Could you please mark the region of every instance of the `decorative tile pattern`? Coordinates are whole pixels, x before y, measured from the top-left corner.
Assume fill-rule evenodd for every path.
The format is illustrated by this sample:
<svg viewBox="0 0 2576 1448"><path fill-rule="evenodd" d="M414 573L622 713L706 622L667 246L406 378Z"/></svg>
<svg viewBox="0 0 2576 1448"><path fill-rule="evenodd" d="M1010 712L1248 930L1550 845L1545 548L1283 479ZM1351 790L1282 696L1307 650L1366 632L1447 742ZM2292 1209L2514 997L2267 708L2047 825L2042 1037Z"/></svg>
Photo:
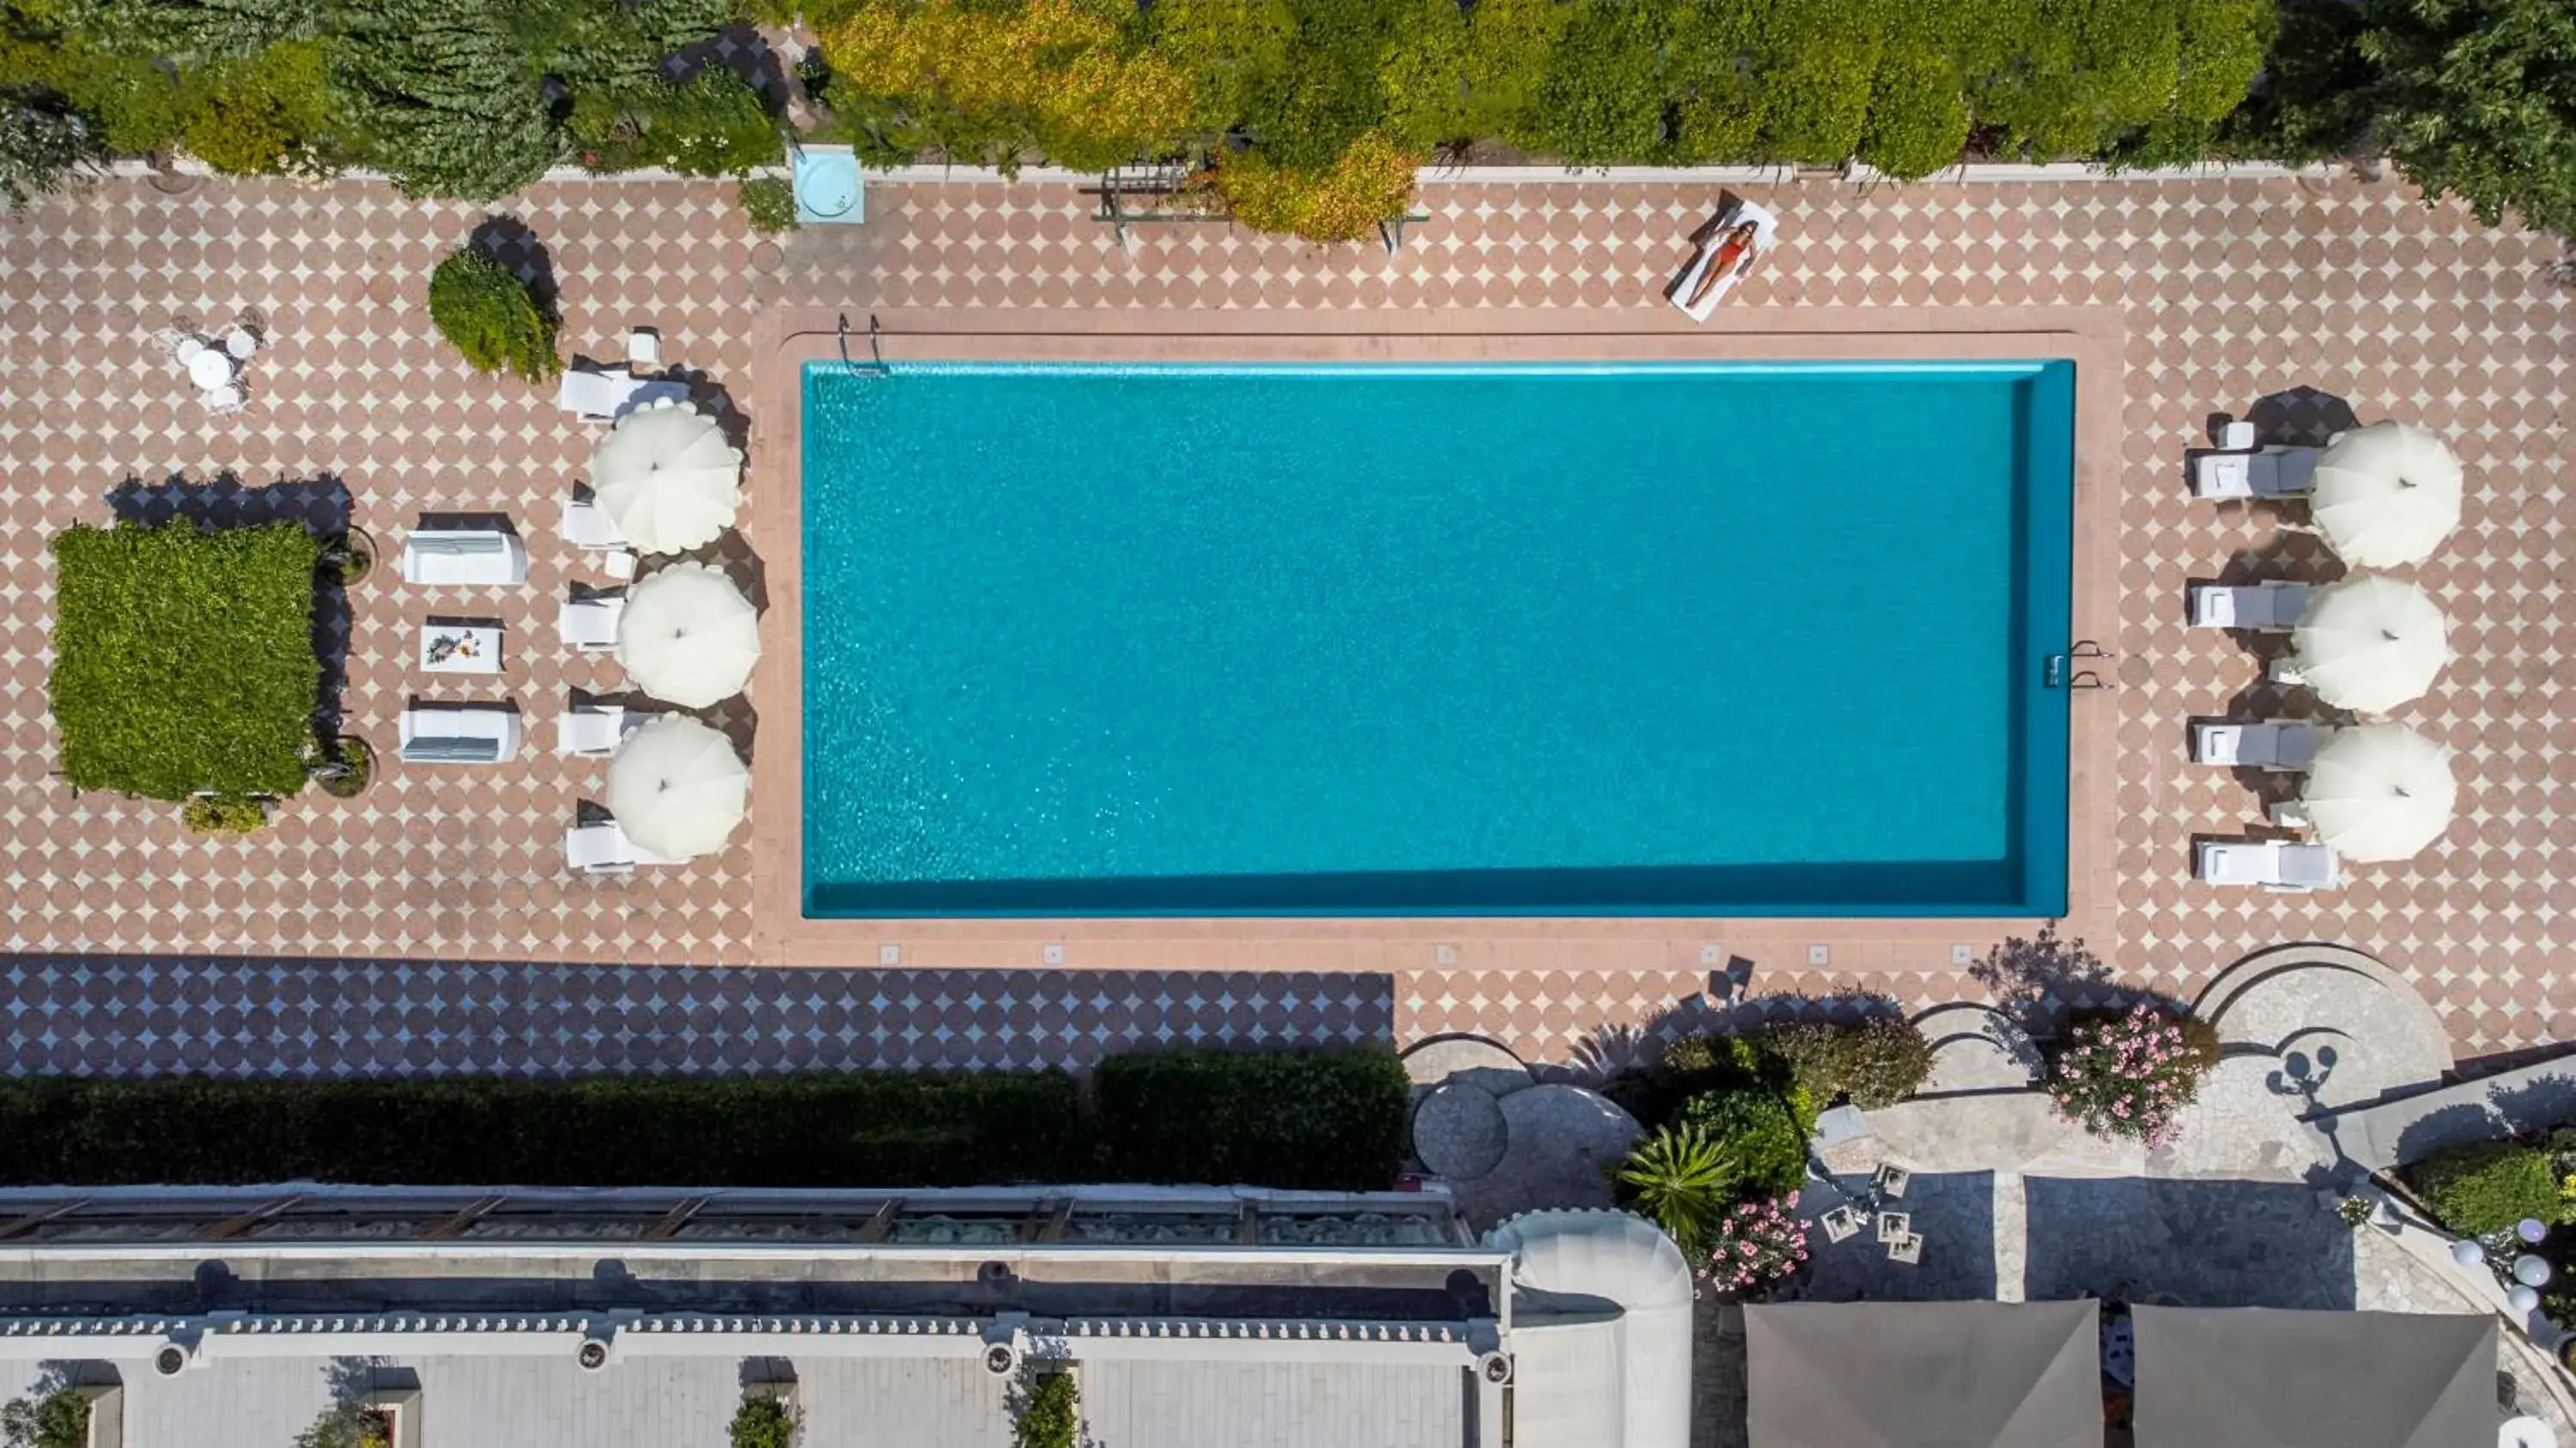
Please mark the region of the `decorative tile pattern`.
<svg viewBox="0 0 2576 1448"><path fill-rule="evenodd" d="M728 965L751 959L747 860L736 856L603 887L565 877L557 834L601 768L554 758L552 716L572 689L614 688L615 666L558 647L551 612L573 576L552 540L553 508L596 436L555 411L546 389L473 377L430 332L420 298L430 264L486 220L484 208L408 203L370 184L203 183L182 196L119 180L0 226L0 463L8 468L0 546L0 828L11 837L0 948L38 956L12 970L15 1069L127 1069L253 1049L240 1026L171 1021L133 1058L137 981L239 979L246 1010L314 1012L323 985L405 967L221 967L58 959L213 952ZM1788 238L1720 325L1786 324L1815 307L2119 307L2128 325L2119 633L2108 640L2119 722L2116 938L2093 942L2130 981L2185 992L2249 949L2288 938L2344 940L2388 959L2440 1004L2464 1053L2576 1036L2576 984L2550 969L2576 945L2576 878L2560 868L2576 787L2552 761L2576 747L2565 660L2576 651L2567 393L2571 303L2547 272L2557 246L2379 183L2237 179L1854 189L1823 182L1760 189ZM272 833L245 844L184 838L171 810L72 794L56 779L45 701L53 529L106 516L118 483L227 470L247 481L340 479L354 519L389 556L421 512L506 509L539 547L527 587L437 594L437 609L502 618L506 672L478 697L514 697L530 718L528 755L507 769L391 769L358 807L300 799ZM509 208L542 245L574 348L613 355L626 325L659 325L674 361L742 394L758 314L776 305L1114 318L1115 309L1383 308L1397 321L1454 325L1467 309L1660 311L1658 292L1718 187L1550 182L1426 186L1432 217L1401 251L1313 247L1207 225L1144 228L1123 251L1067 185L877 185L865 227L809 229L775 249L743 232L726 183L548 183ZM2459 657L2432 696L2403 716L2460 751L2464 812L2437 849L2314 898L2220 893L2189 880L2189 840L2254 827L2262 803L2248 783L2184 759L2189 717L2283 709L2240 640L2181 628L2180 594L2191 578L2332 575L2333 561L2266 511L2190 502L2179 464L2210 418L2299 386L2443 431L2471 466L2475 489L2461 535L2418 575L2451 608ZM1403 971L1388 1003L1397 1036L1478 1028L1545 1059L1709 993L1703 974L1569 970ZM412 692L409 628L431 603L383 573L351 594L348 718L381 743ZM210 418L143 339L176 313L218 324L246 305L265 310L274 341L252 366L249 410ZM674 976L502 965L479 970L585 1003L578 1040L628 1033L606 1064L652 1064L674 1039L625 984ZM965 972L990 999L954 994L934 1014L977 1052L1017 1009L1069 1012L1044 1051L1078 1052L1126 1027L1082 1026L1069 994L1096 977ZM1813 972L1788 957L1758 960L1745 991L1871 989L1919 1003L1975 992L1955 972ZM235 1070L417 1069L409 1054L319 1031L299 1061L244 1054ZM842 1059L936 1059L886 1044L877 987L850 984L871 1017ZM426 1039L452 996L424 985L408 1010ZM2315 397L2269 409L2291 431L2328 415ZM531 1070L584 1058L525 1034Z"/></svg>
<svg viewBox="0 0 2576 1448"><path fill-rule="evenodd" d="M127 962L55 956L16 961L0 993L0 1074L201 1074L259 1077L484 1074L548 1076L630 1071L695 1073L869 1067L987 1069L1090 1065L1106 1052L1134 1047L1384 1041L1393 1033L1392 983L1386 975L1301 973L889 971L194 959Z"/></svg>

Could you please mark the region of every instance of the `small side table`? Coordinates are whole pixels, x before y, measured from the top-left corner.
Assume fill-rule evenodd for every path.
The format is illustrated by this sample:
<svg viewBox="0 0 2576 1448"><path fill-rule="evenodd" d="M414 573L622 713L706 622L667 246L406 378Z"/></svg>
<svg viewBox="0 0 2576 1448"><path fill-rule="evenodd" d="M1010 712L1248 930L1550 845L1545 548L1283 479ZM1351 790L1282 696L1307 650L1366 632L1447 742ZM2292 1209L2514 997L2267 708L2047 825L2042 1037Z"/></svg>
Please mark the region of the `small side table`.
<svg viewBox="0 0 2576 1448"><path fill-rule="evenodd" d="M423 624L420 630L420 667L428 673L495 674L501 672L502 629L495 626Z"/></svg>

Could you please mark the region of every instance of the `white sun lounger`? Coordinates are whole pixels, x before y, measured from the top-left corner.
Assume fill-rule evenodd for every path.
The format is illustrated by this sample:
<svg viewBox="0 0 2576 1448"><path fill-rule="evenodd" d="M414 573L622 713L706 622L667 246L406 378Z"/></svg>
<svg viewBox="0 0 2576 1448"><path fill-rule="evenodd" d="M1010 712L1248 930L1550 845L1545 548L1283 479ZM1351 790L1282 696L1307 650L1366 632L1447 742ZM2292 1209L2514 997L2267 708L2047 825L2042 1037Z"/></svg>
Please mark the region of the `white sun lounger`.
<svg viewBox="0 0 2576 1448"><path fill-rule="evenodd" d="M2193 459L2191 482L2194 497L2210 500L2299 498L2312 492L2320 449L2276 445L2242 451L2225 451L2200 454Z"/></svg>
<svg viewBox="0 0 2576 1448"><path fill-rule="evenodd" d="M646 721L644 714L613 705L586 704L567 708L558 718L558 754L586 757L608 757L613 755L626 734Z"/></svg>
<svg viewBox="0 0 2576 1448"><path fill-rule="evenodd" d="M633 578L637 564L637 554L629 542L619 534L614 524L593 500L576 494L566 496L563 502L562 529L565 539L577 549L596 555L602 570L611 576L622 579Z"/></svg>
<svg viewBox="0 0 2576 1448"><path fill-rule="evenodd" d="M2192 728L2192 758L2196 763L2259 768L2277 772L2303 772L2335 729L2300 720L2241 721L2196 721Z"/></svg>
<svg viewBox="0 0 2576 1448"><path fill-rule="evenodd" d="M617 823L612 820L594 824L568 827L565 837L567 867L579 873L616 875L628 873L637 866L665 866L683 863L647 852L634 843Z"/></svg>
<svg viewBox="0 0 2576 1448"><path fill-rule="evenodd" d="M2242 629L2265 632L2289 632L2305 608L2311 590L2309 585L2278 581L2268 581L2248 586L2206 584L2191 586L2188 599L2190 625L2201 628Z"/></svg>
<svg viewBox="0 0 2576 1448"><path fill-rule="evenodd" d="M642 378L623 372L603 372L568 368L562 375L559 385L558 406L589 421L612 421L654 401L665 399L687 401L688 385L678 381Z"/></svg>
<svg viewBox="0 0 2576 1448"><path fill-rule="evenodd" d="M1666 293L1670 302L1696 322L1704 322L1750 271L1755 262L1777 242L1778 225L1776 216L1757 204L1739 199L1733 203L1703 232L1696 252ZM1756 229L1752 247L1693 304L1691 298L1727 232L1742 222L1752 222Z"/></svg>
<svg viewBox="0 0 2576 1448"><path fill-rule="evenodd" d="M2340 884L2339 862L2325 845L2282 841L2212 840L2198 843L2195 855L2195 874L2203 881L2214 885L2258 887L2278 892L2296 892L2336 887Z"/></svg>
<svg viewBox="0 0 2576 1448"><path fill-rule="evenodd" d="M530 560L523 542L509 533L493 529L430 529L413 531L406 540L402 558L402 575L407 582L432 585L500 585L526 582Z"/></svg>
<svg viewBox="0 0 2576 1448"><path fill-rule="evenodd" d="M500 764L515 756L521 740L519 717L513 710L493 705L412 705L404 710L398 719L398 757L408 762L450 764Z"/></svg>
<svg viewBox="0 0 2576 1448"><path fill-rule="evenodd" d="M588 651L605 651L615 647L625 599L620 595L589 598L566 598L559 614L559 628L565 642L576 648Z"/></svg>

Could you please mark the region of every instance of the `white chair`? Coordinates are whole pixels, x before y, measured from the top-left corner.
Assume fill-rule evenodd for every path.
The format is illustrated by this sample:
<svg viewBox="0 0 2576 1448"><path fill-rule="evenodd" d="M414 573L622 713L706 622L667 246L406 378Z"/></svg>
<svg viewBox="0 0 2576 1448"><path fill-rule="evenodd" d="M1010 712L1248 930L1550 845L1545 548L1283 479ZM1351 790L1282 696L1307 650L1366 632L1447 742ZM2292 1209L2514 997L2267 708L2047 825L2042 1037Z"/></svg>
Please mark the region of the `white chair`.
<svg viewBox="0 0 2576 1448"><path fill-rule="evenodd" d="M688 395L687 384L674 381L639 378L623 372L610 373L568 368L559 382L559 406L586 420L611 422L638 408L663 399L686 402Z"/></svg>
<svg viewBox="0 0 2576 1448"><path fill-rule="evenodd" d="M659 368L662 364L661 338L657 328L649 327L637 327L629 331L627 358L630 368L648 370Z"/></svg>
<svg viewBox="0 0 2576 1448"><path fill-rule="evenodd" d="M2278 632L2289 632L2305 608L2311 591L2309 585L2280 581L2268 581L2246 586L2208 584L2191 586L2188 596L2189 623L2192 627Z"/></svg>
<svg viewBox="0 0 2576 1448"><path fill-rule="evenodd" d="M559 614L559 628L565 642L575 648L587 651L603 651L613 649L617 642L618 626L626 600L621 594L587 598L566 598Z"/></svg>
<svg viewBox="0 0 2576 1448"><path fill-rule="evenodd" d="M594 554L601 570L613 578L630 579L635 575L639 556L594 501L574 493L563 500L563 531L566 541L582 551Z"/></svg>
<svg viewBox="0 0 2576 1448"><path fill-rule="evenodd" d="M226 352L237 362L248 362L257 352L261 344L258 335L246 327L236 325L224 334L220 340Z"/></svg>
<svg viewBox="0 0 2576 1448"><path fill-rule="evenodd" d="M2283 655L2272 660L2265 669L2268 681L2277 685L2295 687L2304 686L2307 680L2294 655Z"/></svg>
<svg viewBox="0 0 2576 1448"><path fill-rule="evenodd" d="M437 585L487 585L524 583L528 577L529 557L524 543L513 534L494 529L423 529L412 532L406 540L402 560L402 575L409 583Z"/></svg>
<svg viewBox="0 0 2576 1448"><path fill-rule="evenodd" d="M2335 731L2333 727L2297 720L2241 721L2196 721L2192 728L2192 758L2196 763L2257 768L2277 772L2303 772Z"/></svg>
<svg viewBox="0 0 2576 1448"><path fill-rule="evenodd" d="M643 722L642 715L619 706L588 704L567 708L558 718L558 753L571 756L603 758L613 756L626 734Z"/></svg>
<svg viewBox="0 0 2576 1448"><path fill-rule="evenodd" d="M2195 852L2195 876L2212 885L2257 887L2276 892L2297 892L2336 887L2340 882L2339 862L2330 849L2322 844L2282 841L2212 840L2198 842Z"/></svg>
<svg viewBox="0 0 2576 1448"><path fill-rule="evenodd" d="M2190 484L2195 497L2208 500L2279 499L2305 496L2314 490L2314 477L2321 449L2275 445L2257 449L2204 453L2193 458Z"/></svg>
<svg viewBox="0 0 2576 1448"><path fill-rule="evenodd" d="M200 394L202 404L209 414L222 415L241 412L246 404L246 392L239 384L227 384Z"/></svg>
<svg viewBox="0 0 2576 1448"><path fill-rule="evenodd" d="M575 825L567 829L565 839L567 865L578 873L625 875L638 866L666 866L685 863L656 855L637 846L614 820L585 825Z"/></svg>
<svg viewBox="0 0 2576 1448"><path fill-rule="evenodd" d="M408 762L452 764L498 764L515 757L521 741L519 717L514 710L495 705L415 705L405 708L398 721L398 757Z"/></svg>

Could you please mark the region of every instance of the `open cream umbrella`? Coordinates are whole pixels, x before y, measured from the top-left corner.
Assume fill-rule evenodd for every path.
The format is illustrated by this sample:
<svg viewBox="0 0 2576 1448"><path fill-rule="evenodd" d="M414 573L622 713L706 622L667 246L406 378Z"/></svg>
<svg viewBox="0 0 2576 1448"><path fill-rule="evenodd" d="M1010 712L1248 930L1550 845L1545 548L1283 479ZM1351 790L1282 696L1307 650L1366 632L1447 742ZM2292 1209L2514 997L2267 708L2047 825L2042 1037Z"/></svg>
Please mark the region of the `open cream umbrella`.
<svg viewBox="0 0 2576 1448"><path fill-rule="evenodd" d="M2374 723L2337 730L2319 751L2306 775L2300 797L2319 839L2349 860L2388 861L2410 858L2440 837L2450 824L2457 800L2449 750L2402 724Z"/></svg>
<svg viewBox="0 0 2576 1448"><path fill-rule="evenodd" d="M622 831L640 849L666 859L684 859L720 851L746 814L750 773L726 736L696 719L669 713L651 720L628 738L610 763L606 800Z"/></svg>
<svg viewBox="0 0 2576 1448"><path fill-rule="evenodd" d="M744 498L738 485L744 459L712 418L676 401L664 400L626 415L600 444L591 463L590 482L597 503L622 537L646 554L673 553L704 546L732 526Z"/></svg>
<svg viewBox="0 0 2576 1448"><path fill-rule="evenodd" d="M702 564L686 563L661 568L630 587L617 627L616 656L636 686L654 698L692 708L705 707L742 692L761 650L754 607L726 574Z"/></svg>
<svg viewBox="0 0 2576 1448"><path fill-rule="evenodd" d="M2440 438L2422 428L2390 420L2336 434L2318 459L2310 505L2314 525L2339 556L2359 567L2387 567L2421 563L2456 529L2461 513L2464 472Z"/></svg>
<svg viewBox="0 0 2576 1448"><path fill-rule="evenodd" d="M2293 629L2291 663L2302 680L2327 704L2361 713L2380 713L2422 696L2450 657L2445 616L2415 583L2381 575L2357 574L2313 591Z"/></svg>

